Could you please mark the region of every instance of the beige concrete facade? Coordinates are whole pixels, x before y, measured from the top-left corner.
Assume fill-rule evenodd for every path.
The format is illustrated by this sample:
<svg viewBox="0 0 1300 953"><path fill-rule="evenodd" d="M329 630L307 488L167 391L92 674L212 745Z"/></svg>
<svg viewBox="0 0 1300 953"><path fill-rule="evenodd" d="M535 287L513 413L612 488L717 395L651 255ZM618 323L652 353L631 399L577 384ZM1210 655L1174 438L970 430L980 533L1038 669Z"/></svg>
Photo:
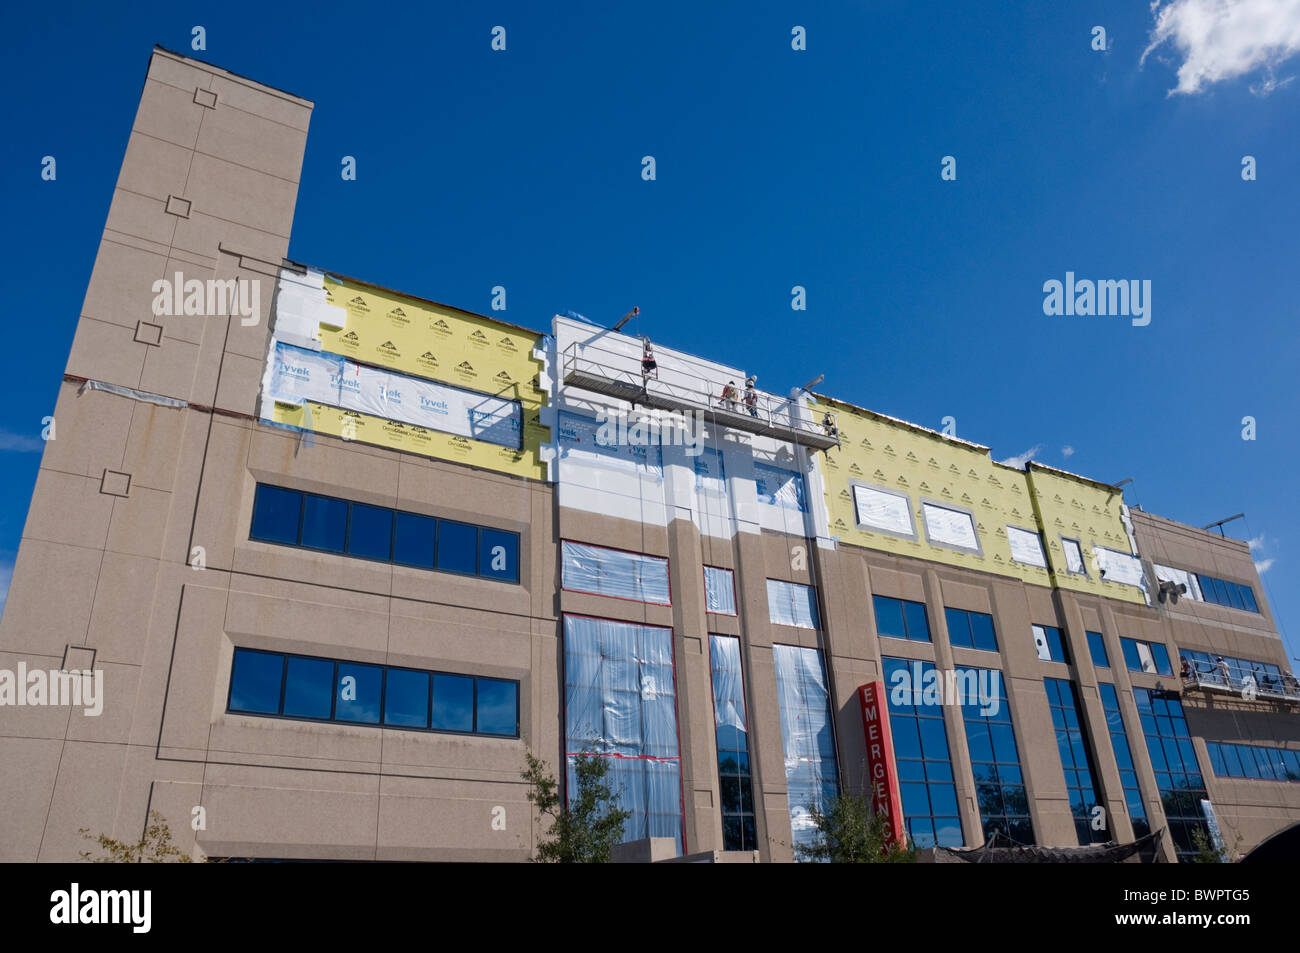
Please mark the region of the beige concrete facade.
<svg viewBox="0 0 1300 953"><path fill-rule="evenodd" d="M1142 558L1251 584L1262 609L1258 614L1188 600L1147 606L886 552L768 530L706 536L689 517L660 526L560 506L553 484L266 425L256 411L277 278L287 252L312 103L159 49L153 56L56 406L57 438L46 445L0 630L0 669L96 668L104 672L106 701L100 718L65 707L0 708L0 861L71 861L85 845L78 828L134 840L152 808L163 813L180 843L199 854L282 858L519 861L529 858L538 834L519 774L528 749L555 765L563 756L563 615L568 613L669 627L673 635L685 853L723 851L709 651L711 632L740 638L760 860L789 861L794 854L772 645L818 647L826 656L842 784L861 790L866 752L857 688L882 676L884 655L999 669L1005 679L1038 844L1077 844L1043 678L1069 679L1076 684L1114 839L1133 839L1097 685L1109 681L1117 690L1150 824L1162 827L1163 811L1133 695L1134 687L1180 690L1179 680L1125 669L1120 637L1166 644L1176 669L1180 647L1289 665L1246 545L1137 511L1131 515ZM520 683L519 738L468 736L240 715L226 710L236 647L511 679ZM453 576L250 540L254 492L264 482L519 532L519 584ZM1300 783L1222 780L1211 772L1205 741L1253 742L1300 749L1300 710L1293 704L1185 691L1182 695L1205 782L1225 832L1245 849L1300 817ZM651 605L561 589L558 554L564 539L668 558L673 604ZM261 320L152 314L153 283L181 271L188 277L261 281ZM944 711L965 843L984 839L960 708ZM877 637L872 594L925 603L933 639L929 644ZM767 579L813 585L823 623L819 631L770 623ZM950 645L944 607L990 613L998 636L998 655ZM734 570L738 615L707 612L703 567ZM1033 623L1062 628L1071 662L1043 662L1034 650ZM1112 665L1096 669L1090 659L1086 631L1102 632Z"/></svg>

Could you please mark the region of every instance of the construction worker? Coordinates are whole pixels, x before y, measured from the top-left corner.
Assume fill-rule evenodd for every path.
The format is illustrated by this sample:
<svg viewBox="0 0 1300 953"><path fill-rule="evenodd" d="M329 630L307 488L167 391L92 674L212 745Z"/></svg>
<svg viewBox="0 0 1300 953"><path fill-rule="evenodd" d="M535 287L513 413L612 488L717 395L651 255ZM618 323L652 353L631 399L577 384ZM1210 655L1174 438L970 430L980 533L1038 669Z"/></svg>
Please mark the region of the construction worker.
<svg viewBox="0 0 1300 953"><path fill-rule="evenodd" d="M743 402L750 415L757 418L758 414L757 406L758 402L758 397L755 386L756 376L750 376L746 380Z"/></svg>
<svg viewBox="0 0 1300 953"><path fill-rule="evenodd" d="M831 437L838 437L838 430L834 419L831 413L827 411L824 416L822 421L822 425L826 436Z"/></svg>
<svg viewBox="0 0 1300 953"><path fill-rule="evenodd" d="M642 364L642 375L647 378L653 375L657 380L657 362L654 355L650 341L646 338L644 342Z"/></svg>
<svg viewBox="0 0 1300 953"><path fill-rule="evenodd" d="M723 409L733 411L736 409L736 402L738 395L734 380L728 383L723 389L721 395L721 401Z"/></svg>

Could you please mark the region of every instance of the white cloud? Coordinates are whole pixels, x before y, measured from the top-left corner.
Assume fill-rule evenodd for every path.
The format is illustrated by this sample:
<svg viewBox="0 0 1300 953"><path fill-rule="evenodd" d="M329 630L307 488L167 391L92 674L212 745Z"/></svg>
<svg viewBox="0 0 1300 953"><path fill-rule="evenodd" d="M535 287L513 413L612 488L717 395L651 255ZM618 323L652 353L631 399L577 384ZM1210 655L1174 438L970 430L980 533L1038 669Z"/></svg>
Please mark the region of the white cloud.
<svg viewBox="0 0 1300 953"><path fill-rule="evenodd" d="M1293 77L1275 79L1274 69L1300 51L1300 0L1172 0L1162 8L1159 0L1150 5L1155 19L1148 46L1142 55L1141 62L1155 49L1169 42L1183 58L1177 72L1177 85L1169 93L1197 94L1210 85L1263 69L1266 78L1250 87L1251 92L1263 96L1290 82Z"/></svg>
<svg viewBox="0 0 1300 953"><path fill-rule="evenodd" d="M1073 455L1076 451L1072 446L1064 446L1061 451L1062 455L1066 458L1068 458Z"/></svg>
<svg viewBox="0 0 1300 953"><path fill-rule="evenodd" d="M6 451L21 452L40 452L44 446L43 441L33 436L13 433L6 430L0 429L0 452Z"/></svg>
<svg viewBox="0 0 1300 953"><path fill-rule="evenodd" d="M1248 545L1251 550L1254 550L1263 548L1265 541L1264 533L1258 536L1247 541Z"/></svg>
<svg viewBox="0 0 1300 953"><path fill-rule="evenodd" d="M1274 557L1255 561L1255 567L1257 571L1261 576L1271 568L1275 561Z"/></svg>
<svg viewBox="0 0 1300 953"><path fill-rule="evenodd" d="M1026 463L1042 451L1043 444L1038 444L1020 454L999 461L1001 464L1019 469L1023 469Z"/></svg>

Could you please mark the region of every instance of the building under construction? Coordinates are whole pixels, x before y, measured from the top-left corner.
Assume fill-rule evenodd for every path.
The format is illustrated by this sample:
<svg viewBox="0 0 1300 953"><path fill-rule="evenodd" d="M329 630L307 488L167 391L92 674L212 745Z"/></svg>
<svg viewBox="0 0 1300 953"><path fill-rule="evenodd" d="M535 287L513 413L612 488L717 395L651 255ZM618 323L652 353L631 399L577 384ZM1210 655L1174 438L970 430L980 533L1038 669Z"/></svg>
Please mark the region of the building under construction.
<svg viewBox="0 0 1300 953"><path fill-rule="evenodd" d="M102 713L42 702L0 706L0 859L68 861L85 846L79 828L135 840L154 809L195 856L435 861L524 861L540 837L520 773L529 750L558 768L586 749L609 759L631 842L649 838L657 853L788 861L815 836L809 812L840 791L867 792L918 847L1105 848L1127 857L1140 841L1170 861L1212 843L1238 854L1300 819L1300 694L1246 544L1125 506L1121 488L1045 466L1005 467L983 447L782 382L776 394L747 387L747 368L690 355L690 341L645 341L568 316L543 317L530 329L286 260L312 103L165 50L154 50L66 368L0 627L0 667L15 672L102 672ZM927 690L960 676L988 689L976 704ZM182 307L156 308L160 280Z"/></svg>

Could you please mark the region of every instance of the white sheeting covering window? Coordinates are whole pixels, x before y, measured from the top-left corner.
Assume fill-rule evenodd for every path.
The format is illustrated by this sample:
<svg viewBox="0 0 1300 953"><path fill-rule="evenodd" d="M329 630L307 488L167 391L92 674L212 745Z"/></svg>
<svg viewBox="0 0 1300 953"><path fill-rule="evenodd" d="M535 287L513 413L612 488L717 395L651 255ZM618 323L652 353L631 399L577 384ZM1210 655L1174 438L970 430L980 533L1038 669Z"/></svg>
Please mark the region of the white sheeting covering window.
<svg viewBox="0 0 1300 953"><path fill-rule="evenodd" d="M905 496L854 484L853 493L858 523L896 534L910 537L916 535L913 527L909 499Z"/></svg>
<svg viewBox="0 0 1300 953"><path fill-rule="evenodd" d="M1153 564L1157 580L1186 585L1187 591L1182 598L1190 598L1196 601L1204 601L1197 578L1195 573L1180 569L1164 566L1160 564Z"/></svg>
<svg viewBox="0 0 1300 953"><path fill-rule="evenodd" d="M811 846L817 836L810 814L811 807L824 808L829 797L838 793L838 773L828 686L821 652L816 649L777 644L772 646L778 691L778 697L792 834L795 845Z"/></svg>
<svg viewBox="0 0 1300 953"><path fill-rule="evenodd" d="M1062 538L1062 544L1066 558L1068 573L1086 574L1086 568L1080 544L1077 540Z"/></svg>
<svg viewBox="0 0 1300 953"><path fill-rule="evenodd" d="M1037 655L1040 660L1048 661L1052 660L1046 632L1041 625L1034 624L1031 627L1034 639Z"/></svg>
<svg viewBox="0 0 1300 953"><path fill-rule="evenodd" d="M817 630L819 623L814 590L811 586L771 579L767 579L767 588L770 621L773 623Z"/></svg>
<svg viewBox="0 0 1300 953"><path fill-rule="evenodd" d="M1140 558L1095 545L1094 549L1099 569L1104 573L1105 582L1116 582L1141 588L1145 591L1146 581Z"/></svg>
<svg viewBox="0 0 1300 953"><path fill-rule="evenodd" d="M953 547L978 551L979 545L974 519L970 513L924 502L922 506L928 538L931 542Z"/></svg>
<svg viewBox="0 0 1300 953"><path fill-rule="evenodd" d="M575 757L586 749L609 759L611 770L608 778L617 805L632 812L624 829L625 841L651 837L673 837L681 853L682 808L671 629L569 615L564 616L566 758L569 799L576 791Z"/></svg>
<svg viewBox="0 0 1300 953"><path fill-rule="evenodd" d="M668 560L666 558L630 553L582 543L562 541L562 585L564 589L657 604L670 605Z"/></svg>
<svg viewBox="0 0 1300 953"><path fill-rule="evenodd" d="M1047 562L1040 535L1036 532L1033 532L1008 525L1006 528L1013 561L1043 568L1047 568Z"/></svg>
<svg viewBox="0 0 1300 953"><path fill-rule="evenodd" d="M755 461L754 466L757 498L760 503L800 512L806 512L803 474Z"/></svg>
<svg viewBox="0 0 1300 953"><path fill-rule="evenodd" d="M731 636L710 635L710 659L714 700L715 724L716 728L731 727L742 733L747 733L747 725L742 677L739 639Z"/></svg>
<svg viewBox="0 0 1300 953"><path fill-rule="evenodd" d="M728 569L704 566L704 575L706 590L706 607L708 612L730 615L737 615L733 571Z"/></svg>

